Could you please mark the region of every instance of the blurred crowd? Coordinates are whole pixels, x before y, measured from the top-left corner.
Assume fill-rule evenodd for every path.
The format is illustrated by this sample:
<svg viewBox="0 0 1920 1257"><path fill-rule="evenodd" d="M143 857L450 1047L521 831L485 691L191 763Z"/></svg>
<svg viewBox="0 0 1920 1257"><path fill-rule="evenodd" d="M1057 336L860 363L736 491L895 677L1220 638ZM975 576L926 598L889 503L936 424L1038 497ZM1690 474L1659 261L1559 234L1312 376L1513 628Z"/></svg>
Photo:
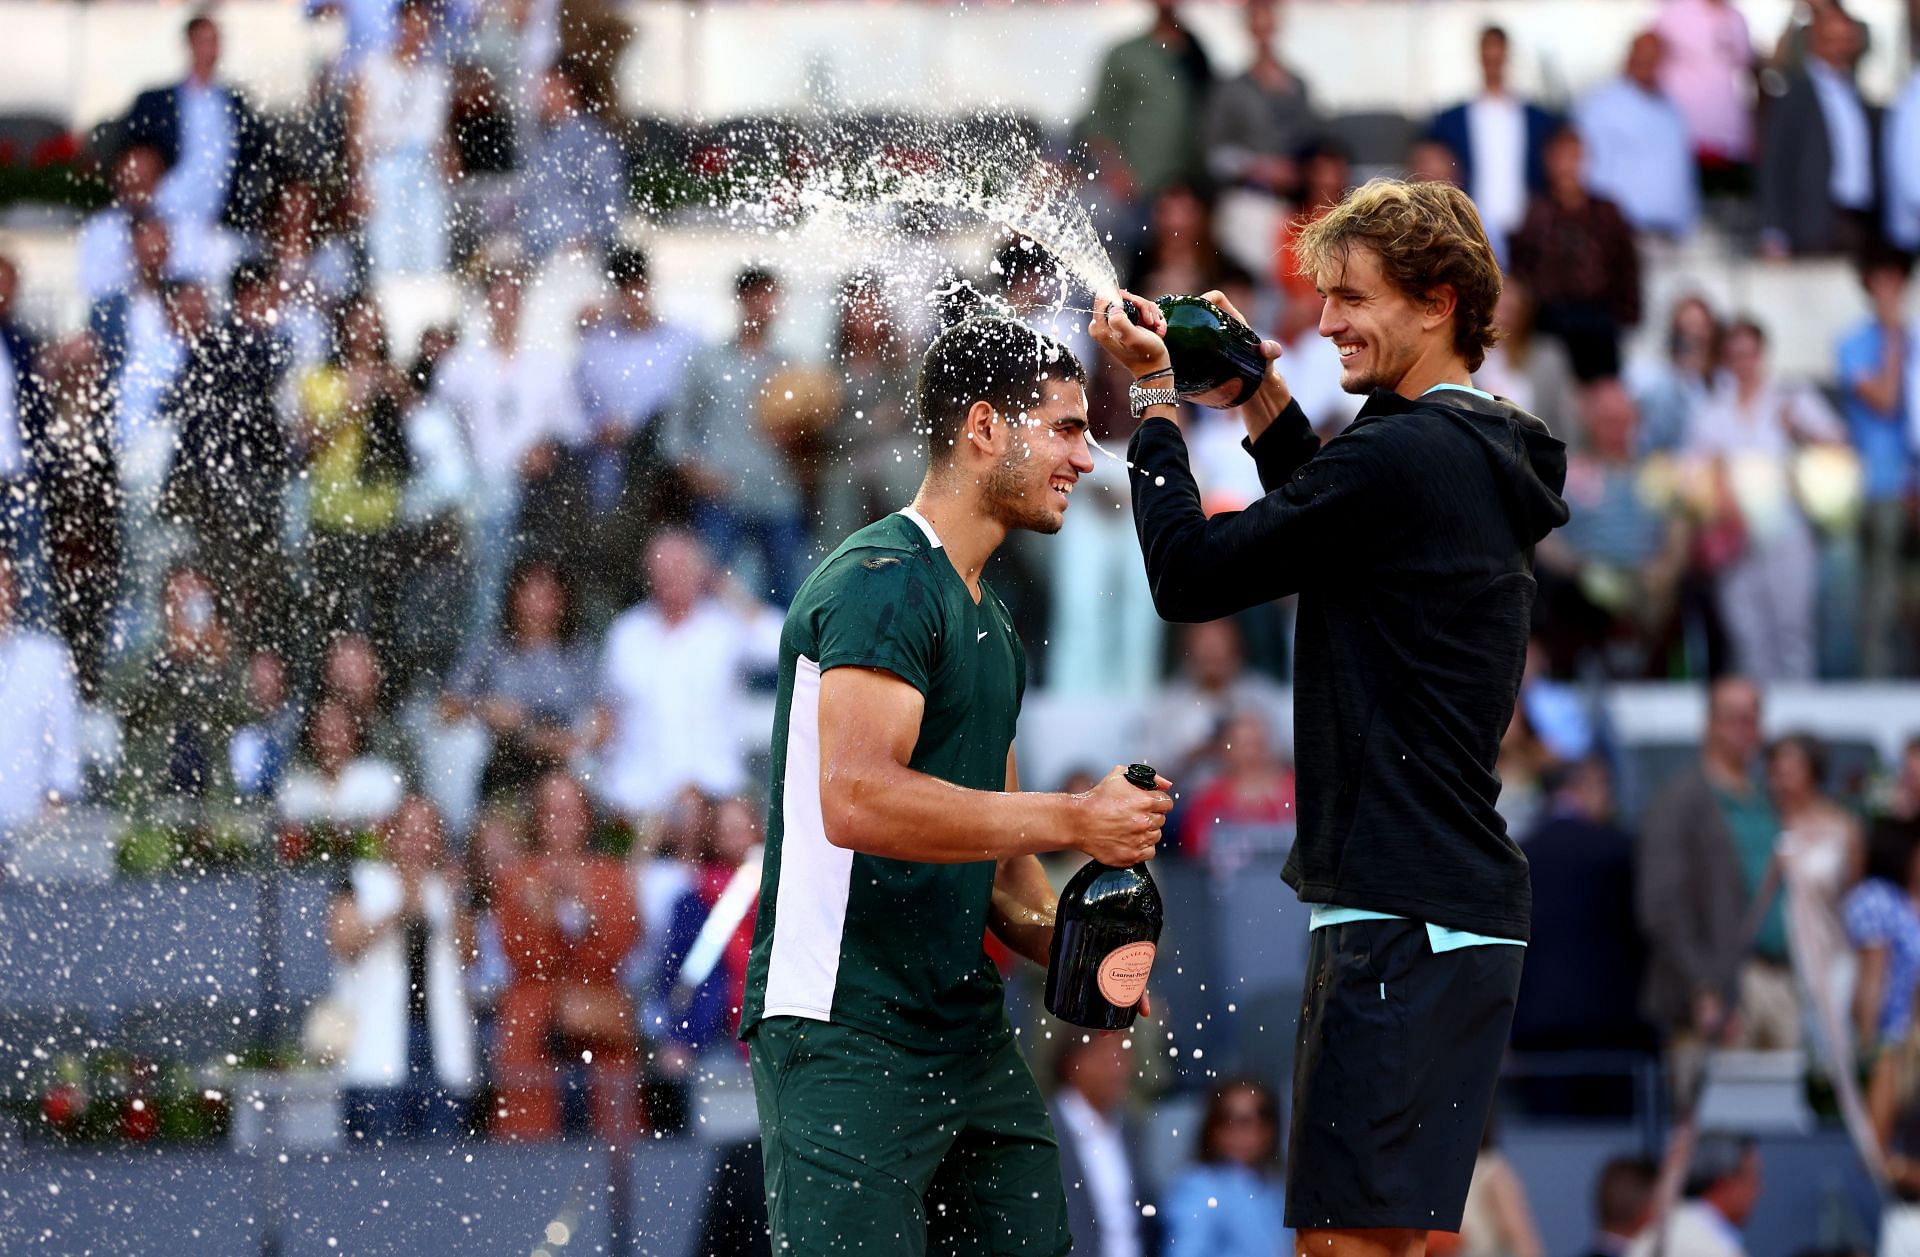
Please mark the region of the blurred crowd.
<svg viewBox="0 0 1920 1257"><path fill-rule="evenodd" d="M271 859L338 872L328 935L340 978L306 1033L344 1071L355 1129L378 1137L471 1129L530 1139L584 1126L617 1137L672 1122L690 1079L730 1057L752 902L763 792L748 714L771 687L784 601L839 538L911 497L923 457L908 400L923 324L882 276L852 273L837 289L829 344L795 344L780 273L754 265L736 273L731 335L712 342L657 311L609 75L619 24L590 5L376 0L337 4L348 38L293 114L265 117L222 77L218 19L188 21L186 78L139 94L99 140L112 198L78 229L85 329L44 338L15 318L16 268L0 271L0 828L18 835L84 803L169 829L163 860L213 862L230 817L263 825ZM1456 181L1473 195L1508 273L1499 344L1476 382L1536 412L1569 443L1572 522L1539 549L1535 649L1501 763L1507 819L1534 862L1538 922L1515 1041L1520 1049L1696 1047L1710 1034L1786 1048L1819 1034L1877 1061L1872 1099L1895 1157L1920 1111L1909 1035L1920 958L1920 742L1869 793L1831 773L1816 740L1758 741L1762 685L1815 678L1912 678L1920 668L1920 337L1908 291L1920 230L1920 75L1891 102L1865 100L1852 77L1867 31L1835 0L1806 4L1770 50L1725 0L1666 0L1608 81L1559 114L1509 87L1510 36L1480 33L1481 92L1407 129L1399 172ZM1143 33L1112 48L1062 161L1080 161L1127 287L1145 293L1222 291L1279 341L1292 390L1327 437L1353 417L1310 283L1291 272L1288 233L1367 175L1281 48L1282 5L1246 4L1253 65L1224 79L1168 0ZM1117 475L1092 480L1059 539L1016 539L994 573L1048 690L1132 699L1140 753L1182 786L1167 850L1226 875L1291 840L1288 605L1174 632L1153 615ZM1647 310L1647 278L1701 231L1766 257L1849 257L1872 315L1833 334L1830 380L1787 379L1770 366L1766 317L1692 297ZM1171 1189L1168 1251L1272 1252L1277 1104L1256 1082L1223 1087L1207 1117L1197 1184ZM1615 801L1619 753L1579 682L1716 678L1703 757L1633 816ZM1095 360L1060 276L1034 241L1006 238L972 285L1075 345L1089 367L1096 436L1125 435L1124 384ZM1230 413L1183 416L1209 509L1234 510L1261 493ZM471 316L394 343L380 292L417 275L457 277ZM1115 1208L1119 1105L1096 1078L1058 1121L1091 1141L1097 1210ZM586 277L556 323L528 294L558 273ZM1221 1228L1229 1179L1245 1236L1182 1227L1181 1198ZM1755 900L1777 900L1754 938L1740 929Z"/></svg>

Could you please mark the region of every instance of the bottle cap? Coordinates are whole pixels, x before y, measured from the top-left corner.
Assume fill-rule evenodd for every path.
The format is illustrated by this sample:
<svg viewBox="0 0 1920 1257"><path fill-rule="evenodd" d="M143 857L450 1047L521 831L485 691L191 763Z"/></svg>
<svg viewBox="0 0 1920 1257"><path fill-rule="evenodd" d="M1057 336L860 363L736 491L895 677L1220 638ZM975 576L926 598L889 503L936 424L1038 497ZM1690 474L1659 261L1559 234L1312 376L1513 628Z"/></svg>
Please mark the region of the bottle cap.
<svg viewBox="0 0 1920 1257"><path fill-rule="evenodd" d="M1142 763L1134 763L1126 769L1125 776L1129 783L1141 789L1150 790L1155 789L1158 774L1154 768Z"/></svg>

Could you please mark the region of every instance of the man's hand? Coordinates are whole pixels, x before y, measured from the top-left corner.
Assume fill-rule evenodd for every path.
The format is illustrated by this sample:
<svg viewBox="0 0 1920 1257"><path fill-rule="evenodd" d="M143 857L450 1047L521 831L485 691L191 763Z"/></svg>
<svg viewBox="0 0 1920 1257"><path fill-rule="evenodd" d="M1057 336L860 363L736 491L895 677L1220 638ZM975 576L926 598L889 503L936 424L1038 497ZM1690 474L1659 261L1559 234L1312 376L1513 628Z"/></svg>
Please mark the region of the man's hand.
<svg viewBox="0 0 1920 1257"><path fill-rule="evenodd" d="M1240 407L1241 416L1251 439L1257 439L1292 400L1290 390L1276 363L1284 349L1278 341L1262 338L1261 351L1270 363L1267 374L1255 394ZM1236 319L1251 326L1249 321L1218 289L1202 295ZM1202 404L1224 406L1224 402L1212 401L1203 396L1194 399Z"/></svg>
<svg viewBox="0 0 1920 1257"><path fill-rule="evenodd" d="M1162 336L1167 327L1164 315L1156 303L1120 289L1096 298L1088 330L1091 338L1136 379L1170 370L1170 359ZM1158 387L1172 387L1171 375L1163 375L1154 382ZM1126 312L1125 302L1131 302L1137 311L1137 321Z"/></svg>
<svg viewBox="0 0 1920 1257"><path fill-rule="evenodd" d="M1076 832L1072 847L1116 869L1152 859L1173 800L1166 793L1172 783L1162 777L1156 777L1156 789L1146 792L1126 780L1124 766L1116 766L1095 788L1075 797L1076 804Z"/></svg>

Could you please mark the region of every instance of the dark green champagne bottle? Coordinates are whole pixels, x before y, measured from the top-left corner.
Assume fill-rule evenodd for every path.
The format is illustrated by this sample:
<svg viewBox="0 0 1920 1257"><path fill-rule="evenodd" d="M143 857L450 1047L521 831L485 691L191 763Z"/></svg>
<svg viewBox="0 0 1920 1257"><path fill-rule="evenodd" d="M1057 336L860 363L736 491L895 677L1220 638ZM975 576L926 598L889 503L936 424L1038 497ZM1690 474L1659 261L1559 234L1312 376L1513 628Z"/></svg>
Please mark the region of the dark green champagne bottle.
<svg viewBox="0 0 1920 1257"><path fill-rule="evenodd" d="M1260 350L1260 339L1250 328L1207 299L1197 296L1164 295L1156 301L1169 323L1164 338L1174 372L1174 390L1185 397L1204 394L1228 385L1237 386L1228 405L1240 406L1255 394L1270 366ZM1138 311L1133 302L1126 302L1128 317L1137 320Z"/></svg>
<svg viewBox="0 0 1920 1257"><path fill-rule="evenodd" d="M1133 1025L1139 1000L1147 985L1163 923L1163 902L1145 863L1118 869L1092 859L1069 881L1058 902L1044 997L1047 1010L1064 1021L1090 1029L1121 1030ZM1154 768L1136 763L1127 769L1126 779L1140 789L1153 790L1157 778Z"/></svg>

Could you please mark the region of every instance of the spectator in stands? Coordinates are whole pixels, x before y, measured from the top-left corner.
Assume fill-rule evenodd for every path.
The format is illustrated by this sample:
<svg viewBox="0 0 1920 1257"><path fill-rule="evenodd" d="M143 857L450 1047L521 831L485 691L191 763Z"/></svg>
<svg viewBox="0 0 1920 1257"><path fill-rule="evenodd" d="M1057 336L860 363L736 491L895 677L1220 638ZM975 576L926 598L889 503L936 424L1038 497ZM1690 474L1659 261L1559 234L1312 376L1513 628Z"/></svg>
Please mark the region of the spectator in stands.
<svg viewBox="0 0 1920 1257"><path fill-rule="evenodd" d="M1455 1248L1444 1243L1436 1247L1435 1257L1545 1257L1544 1246L1533 1218L1525 1187L1509 1159L1499 1150L1494 1122L1489 1120L1475 1164Z"/></svg>
<svg viewBox="0 0 1920 1257"><path fill-rule="evenodd" d="M596 784L603 800L633 822L658 815L682 788L693 784L716 798L737 795L747 786L744 749L738 732L737 695L749 671L771 669L776 664L782 619L778 610L748 598L736 582L718 582L707 554L694 536L673 530L657 536L645 555L650 597L617 618L608 633L598 668L606 732Z"/></svg>
<svg viewBox="0 0 1920 1257"><path fill-rule="evenodd" d="M450 1137L463 1129L469 1095L478 1081L475 1023L462 976L473 955L473 925L462 880L446 860L442 820L429 802L415 795L403 801L380 830L381 851L356 860L336 887L328 917L327 940L338 967L335 994L354 1009L354 1032L342 1064L347 1128L356 1139L373 1141Z"/></svg>
<svg viewBox="0 0 1920 1257"><path fill-rule="evenodd" d="M618 979L619 968L640 937L639 919L624 867L615 859L590 852L594 814L583 786L558 770L540 779L532 794L535 852L509 869L494 901L513 980L499 999L500 1032L494 1133L513 1139L544 1139L560 1134L566 1072L584 1060L591 1093L592 1126L599 1138L628 1139L636 1127L637 1042L635 1009Z"/></svg>
<svg viewBox="0 0 1920 1257"><path fill-rule="evenodd" d="M18 622L19 592L14 562L0 550L0 710L7 714L0 726L0 858L8 854L9 838L15 830L33 823L65 801L77 797L82 783L78 731L79 698L67 649L59 639Z"/></svg>
<svg viewBox="0 0 1920 1257"><path fill-rule="evenodd" d="M1133 736L1146 760L1167 772L1178 771L1183 782L1218 770L1224 731L1234 712L1244 711L1265 713L1270 729L1290 727L1291 707L1284 691L1269 678L1246 670L1242 634L1233 620L1219 620L1182 628L1180 672L1145 707Z"/></svg>
<svg viewBox="0 0 1920 1257"><path fill-rule="evenodd" d="M19 272L11 258L0 254L0 551L12 556L32 581L43 581L41 548L42 508L37 465L42 459L49 417L39 341L18 320L15 308Z"/></svg>
<svg viewBox="0 0 1920 1257"><path fill-rule="evenodd" d="M216 590L204 572L183 563L169 572L162 587L161 640L150 656L129 666L111 691L111 705L121 718L124 748L117 778L124 802L142 806L164 799L209 799L230 797L227 749L233 733L245 718L229 634L220 614Z"/></svg>
<svg viewBox="0 0 1920 1257"><path fill-rule="evenodd" d="M1353 184L1351 153L1335 139L1322 138L1309 141L1295 153L1295 163L1301 173L1302 191L1297 209L1282 218L1273 253L1274 265L1272 276L1286 298L1287 307L1283 316L1290 330L1300 335L1309 324L1317 326L1321 298L1314 288L1313 277L1300 269L1292 244L1303 227L1339 203Z"/></svg>
<svg viewBox="0 0 1920 1257"><path fill-rule="evenodd" d="M1294 773L1284 757L1274 752L1267 713L1254 709L1231 714L1221 732L1221 773L1190 796L1184 811L1173 851L1187 858L1210 861L1217 871L1230 874L1259 852L1278 853L1290 845L1294 827Z"/></svg>
<svg viewBox="0 0 1920 1257"><path fill-rule="evenodd" d="M1908 397L1908 370L1920 360L1920 327L1907 311L1911 258L1885 249L1871 253L1863 263L1860 277L1873 312L1839 342L1836 367L1843 416L1865 477L1865 513L1861 535L1863 555L1860 671L1869 679L1892 677L1899 662L1896 633L1902 610L1904 578L1902 556L1907 530L1907 503L1916 491L1915 455L1920 446L1920 420L1914 415L1920 400Z"/></svg>
<svg viewBox="0 0 1920 1257"><path fill-rule="evenodd" d="M189 67L186 79L174 85L142 92L134 101L122 125L122 145L151 145L159 154L167 170L156 191L155 205L172 227L209 228L221 223L242 230L250 228L264 205L265 182L272 172L270 137L264 124L241 93L217 80L222 34L212 18L201 12L188 20L184 31Z"/></svg>
<svg viewBox="0 0 1920 1257"><path fill-rule="evenodd" d="M1165 1257L1274 1257L1292 1250L1293 1235L1285 1226L1281 1165L1283 1153L1278 1101L1264 1083L1241 1078L1221 1083L1213 1091L1200 1127L1194 1165L1175 1178L1166 1198Z"/></svg>
<svg viewBox="0 0 1920 1257"><path fill-rule="evenodd" d="M1769 257L1860 254L1879 234L1873 215L1878 193L1873 120L1853 78L1853 66L1860 50L1861 31L1854 19L1836 5L1815 10L1805 68L1790 79L1783 95L1767 108L1758 178L1761 250Z"/></svg>
<svg viewBox="0 0 1920 1257"><path fill-rule="evenodd" d="M694 946L725 891L762 840L758 815L746 798L725 799L714 806L692 883L674 905L653 970L644 978L642 1025L664 1073L684 1083L690 1078L701 1057L718 1052L734 1053L733 1037L744 998L747 963L752 941L755 897L749 897L718 958L707 958L712 967L703 973L687 973ZM757 861L748 874L757 885Z"/></svg>
<svg viewBox="0 0 1920 1257"><path fill-rule="evenodd" d="M1699 216L1698 178L1684 115L1660 84L1666 46L1657 32L1645 29L1633 38L1621 76L1590 91L1574 108L1574 121L1587 154L1586 185L1595 196L1614 202L1636 230L1683 241L1693 233Z"/></svg>
<svg viewBox="0 0 1920 1257"><path fill-rule="evenodd" d="M1142 201L1169 184L1187 181L1197 174L1195 138L1215 79L1211 62L1199 40L1181 23L1176 0L1154 0L1152 26L1141 34L1117 44L1106 54L1096 80L1098 85L1093 105L1080 127L1100 170L1124 201Z"/></svg>
<svg viewBox="0 0 1920 1257"><path fill-rule="evenodd" d="M479 784L483 799L518 793L548 771L568 766L592 744L595 689L594 661L590 645L581 638L572 594L559 572L549 561L522 561L509 580L501 629L474 647L449 683L445 705L449 718L472 715L483 723L493 743Z"/></svg>
<svg viewBox="0 0 1920 1257"><path fill-rule="evenodd" d="M44 515L52 622L73 652L81 693L90 700L99 694L110 646L109 629L121 573L120 496L113 426L115 416L105 388L103 359L94 336L82 331L41 354L48 401L47 439L41 444L35 472Z"/></svg>
<svg viewBox="0 0 1920 1257"><path fill-rule="evenodd" d="M158 151L149 145L135 144L122 147L112 158L110 173L112 201L85 219L75 242L77 281L81 295L90 306L131 290L135 277L132 235L132 222L154 213L154 196L166 166Z"/></svg>
<svg viewBox="0 0 1920 1257"><path fill-rule="evenodd" d="M1641 1157L1615 1157L1603 1166L1595 1184L1595 1235L1585 1257L1624 1257L1636 1237L1643 1233L1652 1219L1659 1168L1655 1162Z"/></svg>
<svg viewBox="0 0 1920 1257"><path fill-rule="evenodd" d="M404 418L416 399L411 381L392 361L378 302L364 294L344 302L338 313L334 351L326 364L309 371L299 383L297 425L307 485L309 555L315 586L305 608L315 640L343 631L365 632L382 654L391 654L398 636L399 589L407 558L401 507L412 464Z"/></svg>
<svg viewBox="0 0 1920 1257"><path fill-rule="evenodd" d="M826 470L820 486L821 507L814 533L818 539L842 538L912 500L924 468L907 418L914 366L907 353L908 339L882 279L866 272L849 278L842 287L834 356L844 381L840 413L832 434L841 471ZM1060 287L1049 262L1029 240L1006 244L994 255L1008 301L1021 317L1054 308L1058 296L1041 291ZM1061 321L1076 324L1084 335L1084 321L1076 315Z"/></svg>
<svg viewBox="0 0 1920 1257"><path fill-rule="evenodd" d="M1848 939L1857 954L1857 970L1853 992L1852 1027L1859 1050L1868 1054L1906 1040L1911 1030L1916 987L1920 987L1920 739L1908 745L1892 810L1875 819L1867 844L1863 879L1845 896L1843 912Z"/></svg>
<svg viewBox="0 0 1920 1257"><path fill-rule="evenodd" d="M228 759L237 797L255 800L272 800L294 760L303 723L301 707L291 690L285 660L271 649L257 649L247 661L245 681L250 720L236 729L228 747Z"/></svg>
<svg viewBox="0 0 1920 1257"><path fill-rule="evenodd" d="M1707 403L1694 415L1686 452L1705 470L1713 489L1715 522L1738 535L1738 549L1719 560L1715 574L1718 608L1733 643L1736 667L1760 680L1808 680L1815 676L1816 534L1793 487L1794 457L1805 446L1843 442L1846 432L1826 400L1809 385L1776 379L1767 360L1766 334L1756 322L1742 319L1729 328L1724 347L1725 370L1714 386Z"/></svg>
<svg viewBox="0 0 1920 1257"><path fill-rule="evenodd" d="M539 97L539 123L526 164L518 209L519 231L534 256L543 259L561 249L580 248L596 259L604 257L625 215L626 191L620 147L608 127L585 106L585 65L563 58L546 70Z"/></svg>
<svg viewBox="0 0 1920 1257"><path fill-rule="evenodd" d="M179 435L161 498L161 510L191 527L201 559L221 599L223 612L243 650L284 636L288 605L287 568L281 540L291 459L286 433L275 402L288 360L287 345L277 329L276 289L267 263L251 259L233 270L231 314L211 333L198 338L160 403L160 421Z"/></svg>
<svg viewBox="0 0 1920 1257"><path fill-rule="evenodd" d="M331 853L357 848L367 834L392 816L406 795L400 765L363 752L360 722L342 702L329 700L320 702L309 715L300 761L286 775L273 801L283 825L282 849L296 855L314 849Z"/></svg>
<svg viewBox="0 0 1920 1257"><path fill-rule="evenodd" d="M1636 1008L1645 966L1645 946L1634 916L1634 839L1618 827L1610 773L1606 760L1598 754L1548 769L1544 785L1547 802L1536 828L1520 836L1532 872L1535 924L1512 1027L1512 1044L1520 1051L1643 1049L1650 1038Z"/></svg>
<svg viewBox="0 0 1920 1257"><path fill-rule="evenodd" d="M391 713L394 690L375 644L365 634L343 633L327 644L320 664L319 697L342 703L356 717L364 746L373 754L410 769L414 758L405 734Z"/></svg>
<svg viewBox="0 0 1920 1257"><path fill-rule="evenodd" d="M371 54L360 64L348 97L348 157L365 215L368 258L375 275L439 272L447 263L447 173L451 159L447 136L452 76L433 46L438 0L401 0L391 49Z"/></svg>
<svg viewBox="0 0 1920 1257"><path fill-rule="evenodd" d="M1761 1163L1758 1151L1751 1137L1707 1132L1696 1141L1686 1179L1683 1200L1664 1222L1648 1226L1628 1249L1628 1257L1746 1257L1742 1233L1762 1194Z"/></svg>
<svg viewBox="0 0 1920 1257"><path fill-rule="evenodd" d="M1669 452L1684 448L1689 439L1695 414L1706 404L1720 365L1723 330L1712 308L1699 294L1689 294L1676 301L1670 311L1663 359L1641 360L1630 367L1627 378L1643 418L1638 448L1644 453Z"/></svg>
<svg viewBox="0 0 1920 1257"><path fill-rule="evenodd" d="M1590 194L1583 182L1583 148L1578 132L1565 126L1549 140L1544 157L1548 186L1529 201L1523 222L1509 244L1510 270L1529 284L1537 304L1537 327L1565 343L1575 376L1584 382L1617 375L1620 367L1619 339L1624 330L1640 322L1641 290L1638 256L1630 227L1614 202Z"/></svg>
<svg viewBox="0 0 1920 1257"><path fill-rule="evenodd" d="M511 555L511 531L521 503L520 479L530 451L546 440L576 441L581 435L576 396L564 361L557 352L521 341L522 275L513 269L497 269L488 276L485 292L490 341L465 343L449 352L433 374L435 394L462 430L477 479L471 505L475 528L471 543L474 574L468 632L481 634L494 622Z"/></svg>
<svg viewBox="0 0 1920 1257"><path fill-rule="evenodd" d="M1701 761L1664 785L1647 810L1635 869L1638 916L1650 950L1644 1006L1649 1017L1664 1030L1680 1074L1698 1047L1727 1032L1728 1015L1735 1016L1732 1037L1739 1045L1756 1048L1797 1048L1802 1041L1799 1003L1788 959L1784 911L1777 897L1764 915L1757 936L1743 936L1752 900L1766 882L1780 828L1771 802L1755 780L1756 758L1760 749L1761 693L1752 680L1725 675L1711 685ZM1737 992L1737 1007L1728 1009L1726 1000Z"/></svg>
<svg viewBox="0 0 1920 1257"><path fill-rule="evenodd" d="M1049 1110L1059 1146L1069 1225L1077 1247L1096 1257L1129 1257L1154 1252L1159 1230L1156 1215L1142 1212L1155 1196L1145 1177L1140 1136L1126 1115L1129 1087L1134 1071L1131 1038L1105 1034L1066 1034L1055 1064L1056 1092Z"/></svg>
<svg viewBox="0 0 1920 1257"><path fill-rule="evenodd" d="M1670 638L1687 567L1689 530L1684 517L1659 487L1664 461L1649 463L1639 458L1639 416L1632 397L1619 379L1602 379L1583 390L1585 449L1569 457L1565 497L1573 511L1569 523L1542 541L1536 552L1539 599L1547 611L1545 632L1558 675L1566 675L1591 662L1615 676L1658 676L1664 663L1660 649Z"/></svg>
<svg viewBox="0 0 1920 1257"><path fill-rule="evenodd" d="M666 436L666 453L689 482L695 496L694 523L719 563L736 568L749 545L760 560L759 579L750 587L770 591L783 606L804 575L798 569L807 533L800 494L788 461L766 425L767 381L788 364L776 355L773 328L779 309L780 287L772 271L752 266L739 272L734 285L741 315L732 341L707 347L693 359Z"/></svg>
<svg viewBox="0 0 1920 1257"><path fill-rule="evenodd" d="M1280 0L1253 0L1245 6L1246 33L1254 51L1254 61L1244 73L1216 84L1207 103L1201 131L1207 174L1221 187L1214 224L1223 249L1249 269L1259 269L1269 256L1275 221L1284 204L1298 200L1301 176L1293 155L1314 136L1322 123L1311 101L1309 84L1279 58Z"/></svg>
<svg viewBox="0 0 1920 1257"><path fill-rule="evenodd" d="M1475 383L1546 421L1553 433L1575 449L1584 443L1578 407L1579 395L1566 345L1556 337L1540 335L1535 297L1529 282L1516 274L1506 275L1493 318L1502 338L1490 348L1480 369L1474 373Z"/></svg>
<svg viewBox="0 0 1920 1257"><path fill-rule="evenodd" d="M288 338L293 371L301 373L323 363L336 347L334 307L348 299L360 282L359 265L344 233L334 230L319 190L309 182L289 182L282 186L271 216L261 255L270 261L279 295L279 324Z"/></svg>
<svg viewBox="0 0 1920 1257"><path fill-rule="evenodd" d="M1756 60L1747 22L1731 0L1665 0L1654 25L1666 51L1659 70L1660 84L1685 117L1691 144L1708 192L1743 192L1749 187L1754 149L1753 102Z"/></svg>
<svg viewBox="0 0 1920 1257"><path fill-rule="evenodd" d="M639 248L621 246L610 252L606 269L613 288L613 302L605 310L595 310L584 320L588 329L582 340L576 380L587 428L600 440L618 446L645 432L652 441L659 438L656 424L680 395L690 360L700 348L698 336L691 330L662 318L654 307L649 256Z"/></svg>
<svg viewBox="0 0 1920 1257"><path fill-rule="evenodd" d="M1430 125L1430 134L1451 149L1459 161L1462 183L1473 200L1498 255L1505 261L1508 237L1520 228L1527 211L1528 196L1546 191L1545 147L1559 123L1547 109L1513 95L1508 83L1509 39L1505 29L1490 25L1481 31L1478 44L1483 86L1476 98L1438 113Z"/></svg>
<svg viewBox="0 0 1920 1257"><path fill-rule="evenodd" d="M1908 1031L1896 1039L1887 1041L1872 1064L1867 1100L1872 1128L1886 1171L1886 1198L1881 1214L1878 1253L1883 1257L1905 1257L1920 1241L1920 1038Z"/></svg>
<svg viewBox="0 0 1920 1257"><path fill-rule="evenodd" d="M1915 154L1920 153L1920 66L1916 68L1889 107L1883 120L1880 170L1883 177L1886 205L1885 234L1894 247L1909 253L1920 252L1920 161L1915 161Z"/></svg>
<svg viewBox="0 0 1920 1257"><path fill-rule="evenodd" d="M1853 812L1827 794L1828 760L1824 744L1805 733L1779 738L1767 751L1767 777L1781 829L1776 848L1791 953L1810 1024L1819 1028L1817 1041L1828 1048L1828 1063L1845 1068L1853 1062L1847 997L1855 966L1842 915L1843 899L1860 878L1865 854L1860 822Z"/></svg>

